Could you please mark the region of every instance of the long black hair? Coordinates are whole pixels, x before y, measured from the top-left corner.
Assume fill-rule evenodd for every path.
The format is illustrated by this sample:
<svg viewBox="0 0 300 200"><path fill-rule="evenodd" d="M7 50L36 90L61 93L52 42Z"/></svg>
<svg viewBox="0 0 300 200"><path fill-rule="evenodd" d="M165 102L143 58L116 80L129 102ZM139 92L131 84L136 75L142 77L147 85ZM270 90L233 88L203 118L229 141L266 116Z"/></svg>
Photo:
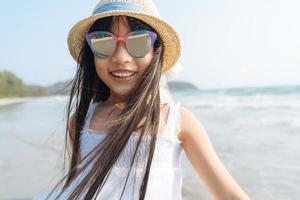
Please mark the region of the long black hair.
<svg viewBox="0 0 300 200"><path fill-rule="evenodd" d="M157 136L161 105L160 100L159 84L161 75L161 68L163 49L161 39L158 34L153 51L153 58L150 64L141 76L139 83L134 88L134 95L130 95L127 100L127 107L121 113L117 120L113 121L112 126L108 132L107 137L91 152L85 157L78 160L80 149L80 138L89 105L92 100L96 102L107 100L110 94L110 90L106 84L98 77L95 69L94 56L86 41L85 40L79 56L76 75L70 84L72 84L69 101L67 107L67 122L73 119L75 123L75 134L71 136L70 131L69 123L67 123L65 148L70 150L69 155L70 159L68 171L58 184L54 187L53 192L64 181L61 191L57 198L61 195L92 161L94 162L88 173L76 187L74 187L67 199L73 200L84 197L85 200L95 199L103 186L113 167L116 161L125 147L132 133L138 129L142 130L131 159L131 164L123 190L120 199L122 198L131 169L138 151L142 146L142 140L150 136L150 142L147 146L147 162L143 169L144 173L139 192L139 199L143 200L145 197L148 181L150 169L155 147ZM92 32L97 30L110 31L116 20L121 20L120 16L97 19L87 32ZM131 17L126 16L128 24L132 30L140 29L144 29L156 32L153 28L141 20ZM80 168L76 167L81 163L85 162L84 167ZM141 128L137 126L143 121ZM71 110L74 109L74 111L71 118Z"/></svg>

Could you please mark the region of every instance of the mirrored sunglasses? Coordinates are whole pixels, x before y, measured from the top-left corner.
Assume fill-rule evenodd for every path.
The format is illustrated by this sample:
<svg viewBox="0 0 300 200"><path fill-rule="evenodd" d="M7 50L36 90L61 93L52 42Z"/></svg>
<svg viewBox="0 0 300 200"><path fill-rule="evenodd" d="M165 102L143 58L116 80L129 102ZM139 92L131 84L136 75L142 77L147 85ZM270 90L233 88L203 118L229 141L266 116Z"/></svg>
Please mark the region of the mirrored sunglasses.
<svg viewBox="0 0 300 200"><path fill-rule="evenodd" d="M114 52L116 48L118 42L124 42L127 50L130 55L135 58L143 58L150 50L153 46L157 38L157 33L150 31L141 29L130 32L124 36L119 36L107 31L98 31L92 32L86 35L86 40L92 51L97 58L104 59L110 57Z"/></svg>

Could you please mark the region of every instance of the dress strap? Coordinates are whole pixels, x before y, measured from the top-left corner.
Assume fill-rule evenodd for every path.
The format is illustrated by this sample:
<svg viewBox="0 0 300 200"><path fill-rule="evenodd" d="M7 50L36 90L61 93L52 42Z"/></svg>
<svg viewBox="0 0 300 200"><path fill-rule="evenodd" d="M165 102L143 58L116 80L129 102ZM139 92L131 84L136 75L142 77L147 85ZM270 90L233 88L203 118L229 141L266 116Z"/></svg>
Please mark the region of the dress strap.
<svg viewBox="0 0 300 200"><path fill-rule="evenodd" d="M103 102L95 102L92 100L91 100L89 105L87 113L85 118L85 122L84 129L88 129L89 127L90 122L96 107L97 107L98 103L99 104Z"/></svg>
<svg viewBox="0 0 300 200"><path fill-rule="evenodd" d="M180 103L178 102L169 102L170 106L167 118L166 127L167 128L166 137L167 137L173 141L178 142L176 143L181 143L181 141L179 141L177 136L180 130L180 114L179 109ZM103 102L99 101L101 102L94 102L91 99L85 119L85 123L84 128L86 130L89 128L90 122L96 107Z"/></svg>
<svg viewBox="0 0 300 200"><path fill-rule="evenodd" d="M168 116L167 121L167 125L168 129L167 133L169 138L174 141L181 143L181 141L179 141L177 136L180 130L180 114L179 109L180 103L178 102L170 102L170 107Z"/></svg>

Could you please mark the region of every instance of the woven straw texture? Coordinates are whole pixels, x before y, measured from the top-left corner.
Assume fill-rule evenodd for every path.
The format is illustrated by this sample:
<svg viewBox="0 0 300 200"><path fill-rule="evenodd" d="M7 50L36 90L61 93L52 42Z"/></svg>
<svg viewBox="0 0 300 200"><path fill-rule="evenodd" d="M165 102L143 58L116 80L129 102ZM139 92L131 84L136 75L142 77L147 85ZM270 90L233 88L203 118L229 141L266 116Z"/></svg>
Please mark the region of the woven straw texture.
<svg viewBox="0 0 300 200"><path fill-rule="evenodd" d="M98 14L92 15L76 23L72 28L69 33L68 38L68 45L70 53L75 60L77 61L79 53L82 47L85 37L84 37L88 31L90 27L97 19L109 16L113 16L122 15L134 17L139 19L145 22L155 29L162 39L162 43L164 48L163 57L162 67L161 71L164 72L174 65L175 65L179 58L180 54L180 39L174 28L168 23L161 19L159 13L154 4L151 0L101 0L95 7L93 12L97 10L100 7L108 3L117 2L122 2L129 3L133 4L142 8L142 11L118 10L109 10Z"/></svg>

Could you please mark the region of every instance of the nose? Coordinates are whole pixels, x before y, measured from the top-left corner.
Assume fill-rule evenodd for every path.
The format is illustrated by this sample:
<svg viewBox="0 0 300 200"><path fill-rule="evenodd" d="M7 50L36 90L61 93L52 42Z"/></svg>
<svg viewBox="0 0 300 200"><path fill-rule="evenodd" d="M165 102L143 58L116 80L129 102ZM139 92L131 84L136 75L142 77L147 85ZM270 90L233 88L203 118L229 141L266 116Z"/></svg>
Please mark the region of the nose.
<svg viewBox="0 0 300 200"><path fill-rule="evenodd" d="M123 64L131 62L133 58L129 53L127 50L124 42L118 42L116 47L115 51L112 56L112 61L113 63L123 65Z"/></svg>

